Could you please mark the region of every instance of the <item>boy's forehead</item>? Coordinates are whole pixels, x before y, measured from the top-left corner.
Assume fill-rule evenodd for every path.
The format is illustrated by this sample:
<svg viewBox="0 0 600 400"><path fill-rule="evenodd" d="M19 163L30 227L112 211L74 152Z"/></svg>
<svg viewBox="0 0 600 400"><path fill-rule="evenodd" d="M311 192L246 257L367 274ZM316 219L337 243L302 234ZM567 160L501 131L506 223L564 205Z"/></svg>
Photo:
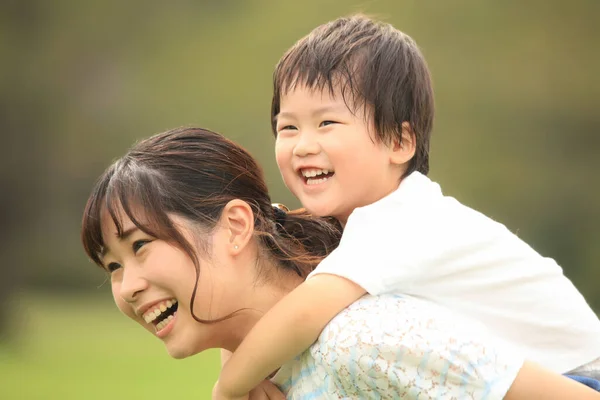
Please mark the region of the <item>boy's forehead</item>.
<svg viewBox="0 0 600 400"><path fill-rule="evenodd" d="M348 99L348 96L341 88L336 86L331 88L327 87L309 87L306 85L297 85L283 94L281 98L281 109L280 114L284 114L288 109L292 109L301 105L324 112L329 111L344 111L349 110L353 103L351 95Z"/></svg>
<svg viewBox="0 0 600 400"><path fill-rule="evenodd" d="M338 87L331 91L328 87L322 88L302 86L297 86L281 96L279 113L274 116L274 120L282 118L291 117L295 118L301 115L312 116L316 117L330 113L341 115L351 114L355 118L363 120L368 124L372 123L373 113L373 107L367 105L363 99L355 99L355 96L348 90L344 90Z"/></svg>

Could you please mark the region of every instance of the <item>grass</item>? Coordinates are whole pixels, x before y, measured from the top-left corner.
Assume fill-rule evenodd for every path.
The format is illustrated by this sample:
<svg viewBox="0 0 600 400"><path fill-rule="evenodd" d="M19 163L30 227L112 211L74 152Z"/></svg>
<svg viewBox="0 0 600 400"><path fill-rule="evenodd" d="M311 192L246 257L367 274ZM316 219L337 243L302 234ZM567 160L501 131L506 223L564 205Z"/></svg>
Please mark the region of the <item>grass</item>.
<svg viewBox="0 0 600 400"><path fill-rule="evenodd" d="M163 345L155 338L120 314L109 299L98 299L37 296L31 296L18 302L18 315L22 317L16 341L9 347L0 347L0 400L35 400L59 399L64 400L127 399L209 399L212 387L218 376L218 351L212 350L184 360L174 360L169 357Z"/></svg>

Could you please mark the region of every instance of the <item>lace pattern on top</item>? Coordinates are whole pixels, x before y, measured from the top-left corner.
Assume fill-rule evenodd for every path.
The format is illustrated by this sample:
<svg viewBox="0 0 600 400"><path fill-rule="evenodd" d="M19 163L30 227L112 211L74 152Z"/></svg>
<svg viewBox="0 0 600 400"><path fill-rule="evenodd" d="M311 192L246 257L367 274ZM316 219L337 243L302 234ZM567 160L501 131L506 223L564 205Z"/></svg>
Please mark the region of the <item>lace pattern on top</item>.
<svg viewBox="0 0 600 400"><path fill-rule="evenodd" d="M364 296L335 317L323 331L317 341L305 352L281 368L273 380L290 399L502 399L524 361L506 345L493 338L477 323L463 319L433 304L404 295Z"/></svg>

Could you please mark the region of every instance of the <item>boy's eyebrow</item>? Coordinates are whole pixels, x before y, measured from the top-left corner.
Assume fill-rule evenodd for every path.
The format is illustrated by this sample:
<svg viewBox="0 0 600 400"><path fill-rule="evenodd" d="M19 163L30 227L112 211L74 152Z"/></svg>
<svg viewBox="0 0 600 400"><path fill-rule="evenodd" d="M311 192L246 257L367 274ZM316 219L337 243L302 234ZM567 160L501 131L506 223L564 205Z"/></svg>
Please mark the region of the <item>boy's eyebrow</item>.
<svg viewBox="0 0 600 400"><path fill-rule="evenodd" d="M137 231L139 231L138 227L134 225L127 229L123 231L119 234L117 232L117 236L120 242L128 239L131 235ZM101 251L100 256L103 257L108 253L109 249L107 246L104 246Z"/></svg>
<svg viewBox="0 0 600 400"><path fill-rule="evenodd" d="M315 116L323 114L327 112L332 112L339 111L343 108L342 107L338 105L330 105L326 106L323 106L312 110L311 115ZM274 118L275 122L279 117L294 117L295 113L291 112L287 112L283 111L276 115Z"/></svg>

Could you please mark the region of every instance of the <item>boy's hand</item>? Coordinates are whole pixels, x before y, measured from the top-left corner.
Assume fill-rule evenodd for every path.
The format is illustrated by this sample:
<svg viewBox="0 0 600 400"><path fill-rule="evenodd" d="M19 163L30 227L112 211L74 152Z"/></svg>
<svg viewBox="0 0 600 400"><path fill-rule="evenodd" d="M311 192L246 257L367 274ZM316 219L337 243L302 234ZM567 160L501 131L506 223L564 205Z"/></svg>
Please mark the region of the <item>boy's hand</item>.
<svg viewBox="0 0 600 400"><path fill-rule="evenodd" d="M217 381L214 386L213 388L212 395L212 400L250 400L250 396L248 394L240 397L232 397L224 394L221 389L219 385L219 381Z"/></svg>
<svg viewBox="0 0 600 400"><path fill-rule="evenodd" d="M264 380L261 384L251 391L249 395L244 396L240 397L231 397L227 396L220 392L220 389L217 381L213 389L212 396L212 400L285 400L285 397L281 391L269 380Z"/></svg>
<svg viewBox="0 0 600 400"><path fill-rule="evenodd" d="M263 380L263 382L258 386L250 392L249 400L285 400L285 397L281 391L269 380Z"/></svg>

